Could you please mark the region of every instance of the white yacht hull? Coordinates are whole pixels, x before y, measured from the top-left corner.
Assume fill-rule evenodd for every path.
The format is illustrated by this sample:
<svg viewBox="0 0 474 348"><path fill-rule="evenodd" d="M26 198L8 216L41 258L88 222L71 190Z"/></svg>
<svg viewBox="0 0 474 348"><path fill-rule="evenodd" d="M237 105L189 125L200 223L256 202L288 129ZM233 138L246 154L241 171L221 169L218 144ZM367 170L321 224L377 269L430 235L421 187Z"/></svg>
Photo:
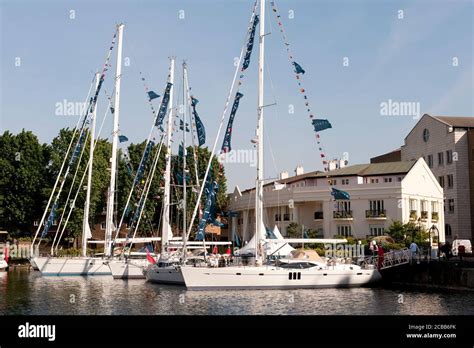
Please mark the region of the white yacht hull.
<svg viewBox="0 0 474 348"><path fill-rule="evenodd" d="M185 285L181 270L179 267L160 267L154 266L148 268L145 273L146 278L149 282L156 283L164 284Z"/></svg>
<svg viewBox="0 0 474 348"><path fill-rule="evenodd" d="M145 275L143 273L143 269L150 263L146 259L140 260L142 259L133 259L128 261L122 260L115 260L109 261L110 270L114 279L145 279Z"/></svg>
<svg viewBox="0 0 474 348"><path fill-rule="evenodd" d="M37 266L42 275L61 276L82 275L86 276L101 275L110 275L112 274L106 261L102 258L84 257L71 258L61 257L36 257L32 260Z"/></svg>
<svg viewBox="0 0 474 348"><path fill-rule="evenodd" d="M0 260L0 270L6 269L8 267L8 263L4 260Z"/></svg>
<svg viewBox="0 0 474 348"><path fill-rule="evenodd" d="M30 258L29 261L33 269L34 270L38 271L39 269L35 261L34 262L34 258Z"/></svg>
<svg viewBox="0 0 474 348"><path fill-rule="evenodd" d="M377 270L371 269L350 269L350 267L343 269L286 269L269 266L251 267L225 267L219 268L189 267L185 266L181 268L181 273L187 289L192 290L223 289L282 289L315 288L358 287L381 280L381 275Z"/></svg>

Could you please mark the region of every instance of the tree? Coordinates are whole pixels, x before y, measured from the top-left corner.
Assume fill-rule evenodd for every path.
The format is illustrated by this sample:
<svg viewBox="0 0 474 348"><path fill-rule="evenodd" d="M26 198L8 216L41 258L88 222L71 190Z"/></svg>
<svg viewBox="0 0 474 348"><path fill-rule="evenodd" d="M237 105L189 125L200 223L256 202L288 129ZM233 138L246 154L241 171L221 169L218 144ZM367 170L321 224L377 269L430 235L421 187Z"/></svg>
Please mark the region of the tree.
<svg viewBox="0 0 474 348"><path fill-rule="evenodd" d="M429 233L426 229L423 224L417 224L411 221L404 224L401 222L396 220L392 222L392 223L386 231L386 233L394 239L395 243L404 245L409 246L413 240L420 246L424 246L429 244Z"/></svg>
<svg viewBox="0 0 474 348"><path fill-rule="evenodd" d="M31 232L31 227L34 221L42 213L41 208L44 202L47 198L43 188L49 183L49 177L47 169L47 165L49 162L49 153L47 147L40 144L36 136L30 131L22 130L19 134L15 135L7 131L0 137L0 153L2 154L0 158L0 227L14 233Z"/></svg>

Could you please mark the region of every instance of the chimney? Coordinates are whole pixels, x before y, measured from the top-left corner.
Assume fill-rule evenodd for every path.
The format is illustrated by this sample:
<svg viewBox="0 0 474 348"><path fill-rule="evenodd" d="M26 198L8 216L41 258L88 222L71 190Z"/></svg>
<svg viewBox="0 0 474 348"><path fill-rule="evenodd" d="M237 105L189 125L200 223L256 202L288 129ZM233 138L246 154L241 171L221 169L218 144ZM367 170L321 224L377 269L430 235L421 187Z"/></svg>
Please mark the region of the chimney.
<svg viewBox="0 0 474 348"><path fill-rule="evenodd" d="M296 177L297 176L304 174L304 168L300 165L298 165L295 170Z"/></svg>
<svg viewBox="0 0 474 348"><path fill-rule="evenodd" d="M338 162L335 160L330 160L328 163L328 170L330 171L334 170L338 168Z"/></svg>
<svg viewBox="0 0 474 348"><path fill-rule="evenodd" d="M280 179L287 179L289 176L288 172L286 171L284 171L280 173Z"/></svg>

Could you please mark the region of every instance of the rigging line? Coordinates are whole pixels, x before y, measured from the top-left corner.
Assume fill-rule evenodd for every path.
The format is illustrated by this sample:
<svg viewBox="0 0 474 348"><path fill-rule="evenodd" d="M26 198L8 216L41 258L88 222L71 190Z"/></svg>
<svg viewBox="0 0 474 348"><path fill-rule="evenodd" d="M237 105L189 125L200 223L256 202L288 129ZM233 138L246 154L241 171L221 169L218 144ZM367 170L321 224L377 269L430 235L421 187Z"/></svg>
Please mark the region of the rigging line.
<svg viewBox="0 0 474 348"><path fill-rule="evenodd" d="M75 202L79 193L85 177L87 170L85 170L82 177L81 181L79 185L74 199L73 202L70 207L70 211L69 212L58 240L57 241L55 248L53 242L52 248L52 250L54 246L54 251L57 252L60 240L61 240L68 223L70 216L75 205ZM98 143L100 134L101 134L104 125L107 118L110 107L110 102L109 100L109 105L106 110L100 127L98 132L97 137L94 142L93 151L95 151L97 143ZM88 167L91 160L92 160L90 157L87 163L86 168Z"/></svg>
<svg viewBox="0 0 474 348"><path fill-rule="evenodd" d="M65 201L63 210L57 228L53 242L51 250L51 254L53 251L53 246L56 240L57 236L62 224L65 213L67 209L68 205L70 205L69 200L74 187L74 185L77 175L79 171L83 155L85 151L86 146L83 146L80 155L79 159L77 162L75 171L67 197ZM84 140L84 143L87 143L88 137L89 139L90 132L87 132L86 137ZM87 168L85 168L84 172L87 172ZM81 187L79 186L78 190ZM72 209L72 206L69 208Z"/></svg>
<svg viewBox="0 0 474 348"><path fill-rule="evenodd" d="M94 97L90 99L89 104L85 112L82 123L80 129L80 135L75 145L73 154L70 159L64 175L61 181L59 189L49 215L48 220L48 224L44 228L43 232L40 239L38 243L38 248L41 243L42 239L47 235L50 226L49 220L54 220L55 211L58 203L59 197L61 193L68 175L69 175L69 171L75 160L75 153L79 146L82 146L81 141L82 136L86 126L87 122L90 118L91 113L90 112L96 104L97 100L102 84L105 79L105 74L108 69L111 65L109 63L112 51L115 45L115 41L118 30L118 25L114 34L112 42L106 57L102 71L101 76L99 83L95 89ZM38 232L34 238L32 244L32 248L36 239Z"/></svg>
<svg viewBox="0 0 474 348"><path fill-rule="evenodd" d="M130 243L129 252L129 257L130 255L133 243L133 239L134 239L138 230L143 212L145 209L146 203L148 196L149 191L156 171L156 167L159 160L162 148L163 142L164 141L160 141L160 146L154 159L153 165L151 173L152 174L147 177L147 181L145 184L145 189L144 190L145 194L143 197L143 201L138 220L135 227L134 233L132 238L132 242ZM147 182L148 186L146 186Z"/></svg>
<svg viewBox="0 0 474 348"><path fill-rule="evenodd" d="M219 127L216 136L212 149L210 153L210 158L208 162L203 180L203 183L205 183L207 179L211 165L212 161L217 145L219 138L225 119L232 93L240 68L242 62L242 58L245 50L246 49L245 40L242 46L237 66L236 66L231 86L226 100ZM199 206L200 205L196 204L194 209L186 237L188 240L194 223ZM255 2L253 6L253 11L249 23L249 27L251 26L255 13L257 2ZM200 189L198 197L197 202L200 202L202 195L204 190L205 184L202 184ZM245 38L250 31L247 30ZM205 244L203 241L203 246L205 249ZM186 253L183 249L184 256Z"/></svg>
<svg viewBox="0 0 474 348"><path fill-rule="evenodd" d="M67 161L73 143L81 120L83 116L79 115L77 123L75 127L70 141L64 157L58 174L54 185L49 198L45 209L37 230L34 237L31 245L33 246L45 219L48 210L53 198L62 173L65 165ZM83 105L87 105L87 100L89 100L90 95L95 82L95 73L92 79L88 93L86 97Z"/></svg>

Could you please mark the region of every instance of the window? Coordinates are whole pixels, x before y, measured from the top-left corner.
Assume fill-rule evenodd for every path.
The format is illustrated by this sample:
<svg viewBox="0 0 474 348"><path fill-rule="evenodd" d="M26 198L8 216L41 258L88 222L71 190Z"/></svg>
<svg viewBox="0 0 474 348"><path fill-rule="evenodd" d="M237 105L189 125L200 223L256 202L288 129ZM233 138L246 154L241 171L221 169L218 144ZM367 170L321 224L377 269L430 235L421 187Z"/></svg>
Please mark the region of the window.
<svg viewBox="0 0 474 348"><path fill-rule="evenodd" d="M432 212L438 212L438 202L434 201L432 201L431 204L431 208Z"/></svg>
<svg viewBox="0 0 474 348"><path fill-rule="evenodd" d="M453 213L455 208L454 205L454 199L448 199L448 211L449 213Z"/></svg>
<svg viewBox="0 0 474 348"><path fill-rule="evenodd" d="M342 179L342 185L348 185L349 183L349 179Z"/></svg>
<svg viewBox="0 0 474 348"><path fill-rule="evenodd" d="M384 201L382 200L370 200L369 203L369 207L371 211L375 211L379 212L384 210Z"/></svg>
<svg viewBox="0 0 474 348"><path fill-rule="evenodd" d="M319 220L323 219L323 212L319 211L315 212L314 213L314 220Z"/></svg>
<svg viewBox="0 0 474 348"><path fill-rule="evenodd" d="M450 224L445 224L445 235L447 236L451 236L452 234L452 230Z"/></svg>
<svg viewBox="0 0 474 348"><path fill-rule="evenodd" d="M373 236L380 236L384 235L384 230L385 232L384 226L380 226L374 225L375 226L370 226L370 235Z"/></svg>
<svg viewBox="0 0 474 348"><path fill-rule="evenodd" d="M399 177L397 178L399 183L400 182L402 181L402 177Z"/></svg>
<svg viewBox="0 0 474 348"><path fill-rule="evenodd" d="M384 178L384 182L387 183L392 182L392 178Z"/></svg>
<svg viewBox="0 0 474 348"><path fill-rule="evenodd" d="M440 166L444 165L444 154L443 152L439 152L438 155L438 165Z"/></svg>
<svg viewBox="0 0 474 348"><path fill-rule="evenodd" d="M106 224L107 223L103 222L101 224L101 228L100 226L101 230L105 230L106 228Z"/></svg>
<svg viewBox="0 0 474 348"><path fill-rule="evenodd" d="M372 178L371 181L371 183L378 183L378 179L376 179Z"/></svg>
<svg viewBox="0 0 474 348"><path fill-rule="evenodd" d="M428 161L428 165L431 169L433 166L433 155L428 155L428 159L427 163Z"/></svg>
<svg viewBox="0 0 474 348"><path fill-rule="evenodd" d="M337 227L337 233L338 235L348 237L352 235L351 230L351 226L349 225L340 225L338 226Z"/></svg>
<svg viewBox="0 0 474 348"><path fill-rule="evenodd" d="M335 179L332 180L332 185L337 185L337 180Z"/></svg>
<svg viewBox="0 0 474 348"><path fill-rule="evenodd" d="M340 201L338 202L337 203L337 211L349 211L351 210L351 206L350 201Z"/></svg>
<svg viewBox="0 0 474 348"><path fill-rule="evenodd" d="M453 188L454 184L454 179L452 174L448 175L447 176L447 187L449 188Z"/></svg>
<svg viewBox="0 0 474 348"><path fill-rule="evenodd" d="M444 176L439 176L438 179L439 183L442 188L444 188L445 185Z"/></svg>
<svg viewBox="0 0 474 348"><path fill-rule="evenodd" d="M410 207L411 212L412 211L416 211L417 209L417 200L413 199L410 199L409 203Z"/></svg>
<svg viewBox="0 0 474 348"><path fill-rule="evenodd" d="M446 153L446 158L447 164L452 164L453 160L453 154L452 150L447 150Z"/></svg>

